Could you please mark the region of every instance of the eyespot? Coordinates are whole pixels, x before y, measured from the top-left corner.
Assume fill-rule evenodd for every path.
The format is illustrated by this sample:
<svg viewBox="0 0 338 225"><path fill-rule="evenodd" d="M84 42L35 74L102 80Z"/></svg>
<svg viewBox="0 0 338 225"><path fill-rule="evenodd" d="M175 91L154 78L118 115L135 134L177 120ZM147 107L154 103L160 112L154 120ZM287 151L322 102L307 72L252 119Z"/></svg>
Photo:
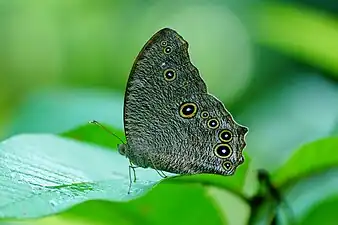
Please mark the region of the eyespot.
<svg viewBox="0 0 338 225"><path fill-rule="evenodd" d="M209 120L208 120L207 124L209 128L214 129L218 128L219 124L219 121L217 119L213 118Z"/></svg>
<svg viewBox="0 0 338 225"><path fill-rule="evenodd" d="M201 113L201 117L204 118L208 118L209 117L209 113L206 111L202 111Z"/></svg>
<svg viewBox="0 0 338 225"><path fill-rule="evenodd" d="M232 167L232 163L229 161L225 161L225 163L224 161L222 165L225 170L230 170Z"/></svg>
<svg viewBox="0 0 338 225"><path fill-rule="evenodd" d="M224 129L226 130L222 130L219 134L219 137L222 142L230 142L232 139L232 132L230 130Z"/></svg>
<svg viewBox="0 0 338 225"><path fill-rule="evenodd" d="M166 41L162 41L161 44L162 46L166 46L167 44L167 42Z"/></svg>
<svg viewBox="0 0 338 225"><path fill-rule="evenodd" d="M231 147L227 144L219 144L215 146L214 151L216 156L220 158L227 158L231 156L232 152L232 151Z"/></svg>
<svg viewBox="0 0 338 225"><path fill-rule="evenodd" d="M164 78L168 81L172 81L176 79L176 75L175 71L171 69L168 69L164 71Z"/></svg>
<svg viewBox="0 0 338 225"><path fill-rule="evenodd" d="M185 103L180 106L180 116L184 118L191 118L195 116L197 112L197 108L196 104L192 103Z"/></svg>
<svg viewBox="0 0 338 225"><path fill-rule="evenodd" d="M172 47L168 46L165 48L164 49L164 53L166 54L170 54L172 51Z"/></svg>

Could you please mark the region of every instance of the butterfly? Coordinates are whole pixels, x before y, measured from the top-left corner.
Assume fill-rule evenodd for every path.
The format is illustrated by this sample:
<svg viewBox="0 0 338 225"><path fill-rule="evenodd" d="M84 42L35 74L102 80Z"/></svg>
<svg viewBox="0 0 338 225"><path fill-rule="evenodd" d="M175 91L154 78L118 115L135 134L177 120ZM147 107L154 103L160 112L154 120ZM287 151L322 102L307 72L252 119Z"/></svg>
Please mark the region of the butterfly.
<svg viewBox="0 0 338 225"><path fill-rule="evenodd" d="M195 174L204 173L226 175L232 175L238 166L244 162L244 158L242 152L246 145L245 138L249 128L238 124L220 100L208 93L206 85L201 77L197 68L191 63L188 51L188 42L174 30L169 28L163 28L150 38L138 55L131 70L127 83L124 102L124 129L127 142L118 146L119 153L127 157L133 166L156 169L158 171L165 171L178 174Z"/></svg>

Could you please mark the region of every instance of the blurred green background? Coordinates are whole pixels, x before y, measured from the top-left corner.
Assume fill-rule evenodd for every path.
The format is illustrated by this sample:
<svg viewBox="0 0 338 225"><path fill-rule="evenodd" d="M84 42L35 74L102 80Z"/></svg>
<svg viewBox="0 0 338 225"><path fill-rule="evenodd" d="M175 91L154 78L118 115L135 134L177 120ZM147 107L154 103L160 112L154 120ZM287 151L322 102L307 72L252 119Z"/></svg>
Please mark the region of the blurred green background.
<svg viewBox="0 0 338 225"><path fill-rule="evenodd" d="M272 171L283 164L297 148L308 142L338 134L338 17L338 4L333 1L305 0L264 1L254 0L172 1L100 0L96 1L82 0L0 0L0 136L2 140L17 133L58 133L66 131L94 119L122 129L123 98L126 82L134 60L144 44L155 32L164 27L173 28L188 41L191 60L206 81L209 91L223 101L238 122L249 127L248 144L246 150L256 168L264 168ZM311 199L321 199L318 193L326 193L327 181L338 183L337 175L323 180L320 186L316 188L317 197ZM297 203L300 211L308 202L309 192Z"/></svg>

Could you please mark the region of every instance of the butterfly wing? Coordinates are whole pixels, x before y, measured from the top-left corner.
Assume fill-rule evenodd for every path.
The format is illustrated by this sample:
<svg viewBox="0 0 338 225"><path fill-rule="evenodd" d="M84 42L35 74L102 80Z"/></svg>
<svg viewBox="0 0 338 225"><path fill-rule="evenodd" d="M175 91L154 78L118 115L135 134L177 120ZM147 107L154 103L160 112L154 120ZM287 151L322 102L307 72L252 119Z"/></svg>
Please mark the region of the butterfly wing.
<svg viewBox="0 0 338 225"><path fill-rule="evenodd" d="M120 152L127 156L134 164L143 167L150 167L175 173L209 173L232 174L237 164L243 163L242 151L244 143L245 128L235 123L230 115L219 100L207 93L207 88L197 69L190 61L188 51L188 44L178 33L171 29L165 28L156 33L145 45L135 61L127 83L124 110L124 122L127 145ZM230 143L223 143L229 154L227 157L218 157L214 149L221 144L218 133L225 129L231 130L233 138ZM217 127L210 128L209 121L217 123ZM231 164L228 169L224 169L224 163Z"/></svg>

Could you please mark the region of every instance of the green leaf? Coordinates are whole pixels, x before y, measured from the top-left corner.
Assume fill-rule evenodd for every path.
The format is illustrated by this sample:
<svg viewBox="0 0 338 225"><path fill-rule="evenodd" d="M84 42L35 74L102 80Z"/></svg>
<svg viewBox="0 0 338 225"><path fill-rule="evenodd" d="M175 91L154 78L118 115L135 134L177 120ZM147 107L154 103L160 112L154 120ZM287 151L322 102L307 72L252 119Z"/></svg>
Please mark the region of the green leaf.
<svg viewBox="0 0 338 225"><path fill-rule="evenodd" d="M273 182L277 187L287 186L293 183L302 178L310 176L315 174L329 169L338 166L338 154L336 154L338 147L338 137L330 137L313 142L305 145L296 151L294 153L286 163L282 167L272 174Z"/></svg>
<svg viewBox="0 0 338 225"><path fill-rule="evenodd" d="M196 184L192 185L166 184L161 184L146 196L140 198L126 203L122 203L93 200L82 203L56 215L51 216L44 218L35 220L33 224L94 224L159 224L213 224L217 225L223 224L227 224L226 219L218 209L218 204L213 201L208 192L208 188Z"/></svg>
<svg viewBox="0 0 338 225"><path fill-rule="evenodd" d="M211 200L208 192L208 188L200 184L193 184L185 185L168 183L165 181L159 185L145 196L135 200L136 201L131 202L133 208L145 217L148 217L151 222L155 224L226 224L226 222L221 219L219 210L216 204Z"/></svg>
<svg viewBox="0 0 338 225"><path fill-rule="evenodd" d="M337 224L338 218L338 213L337 215L338 207L338 196L333 196L321 202L319 202L310 209L305 216L304 215L299 224L300 225L308 225L329 224Z"/></svg>
<svg viewBox="0 0 338 225"><path fill-rule="evenodd" d="M132 194L127 194L129 182L128 169L129 164L128 160L116 152L82 143L70 139L66 139L51 135L18 135L6 140L0 144L0 217L15 217L22 218L43 216L63 210L75 204L92 199L104 199L118 201L126 201L140 196L147 192L150 188L161 179L153 169L140 169L136 171L138 180L132 186Z"/></svg>
<svg viewBox="0 0 338 225"><path fill-rule="evenodd" d="M244 201L237 196L230 192L223 189L218 188L214 187L209 187L208 189L208 193L213 200L219 205L220 209L224 215L225 215L228 222L228 224L239 225L247 225L250 215L250 207L247 201Z"/></svg>
<svg viewBox="0 0 338 225"><path fill-rule="evenodd" d="M144 218L144 210L151 207L151 220L158 222L163 218L163 203L168 210L175 211L177 221L184 221L189 219L185 215L189 212L193 215L203 204L203 214L208 213L212 214L210 221L217 225L219 220L210 204L205 202L205 188L209 185L214 185L228 189L241 188L245 178L247 168L246 164L241 165L237 177L227 177L207 175L199 180L197 175L192 182L178 182L168 179L155 187L154 192L148 193L144 198L142 196L161 180L154 169L136 169L138 181L132 184L131 194L127 194L129 182L128 167L130 162L115 151L84 143L68 138L64 138L49 134L31 135L17 135L0 143L0 218L33 218L45 216L63 211L73 206L88 200L100 199L114 201L119 203L117 211L127 210L126 216L132 208L138 216ZM140 197L141 198L124 205L124 202ZM186 210L177 209L177 202ZM89 131L82 127L76 131L84 131ZM200 222L203 218L195 216ZM75 134L76 130L67 134Z"/></svg>
<svg viewBox="0 0 338 225"><path fill-rule="evenodd" d="M122 144L119 138L123 140L122 141L126 142L123 131L117 129L110 126L106 124L102 123L102 124L109 132L98 126L94 124L86 124L78 127L72 130L65 132L59 135L61 136L74 139L80 141L89 143L93 143L100 146L111 148L116 150L118 144ZM110 132L114 133L117 137L109 133Z"/></svg>
<svg viewBox="0 0 338 225"><path fill-rule="evenodd" d="M255 9L252 20L254 24L253 34L258 42L265 45L310 64L318 67L329 72L333 76L338 77L338 42L336 41L338 38L338 27L337 18L331 16L315 9L311 9L304 5L297 4L269 3L265 2Z"/></svg>

